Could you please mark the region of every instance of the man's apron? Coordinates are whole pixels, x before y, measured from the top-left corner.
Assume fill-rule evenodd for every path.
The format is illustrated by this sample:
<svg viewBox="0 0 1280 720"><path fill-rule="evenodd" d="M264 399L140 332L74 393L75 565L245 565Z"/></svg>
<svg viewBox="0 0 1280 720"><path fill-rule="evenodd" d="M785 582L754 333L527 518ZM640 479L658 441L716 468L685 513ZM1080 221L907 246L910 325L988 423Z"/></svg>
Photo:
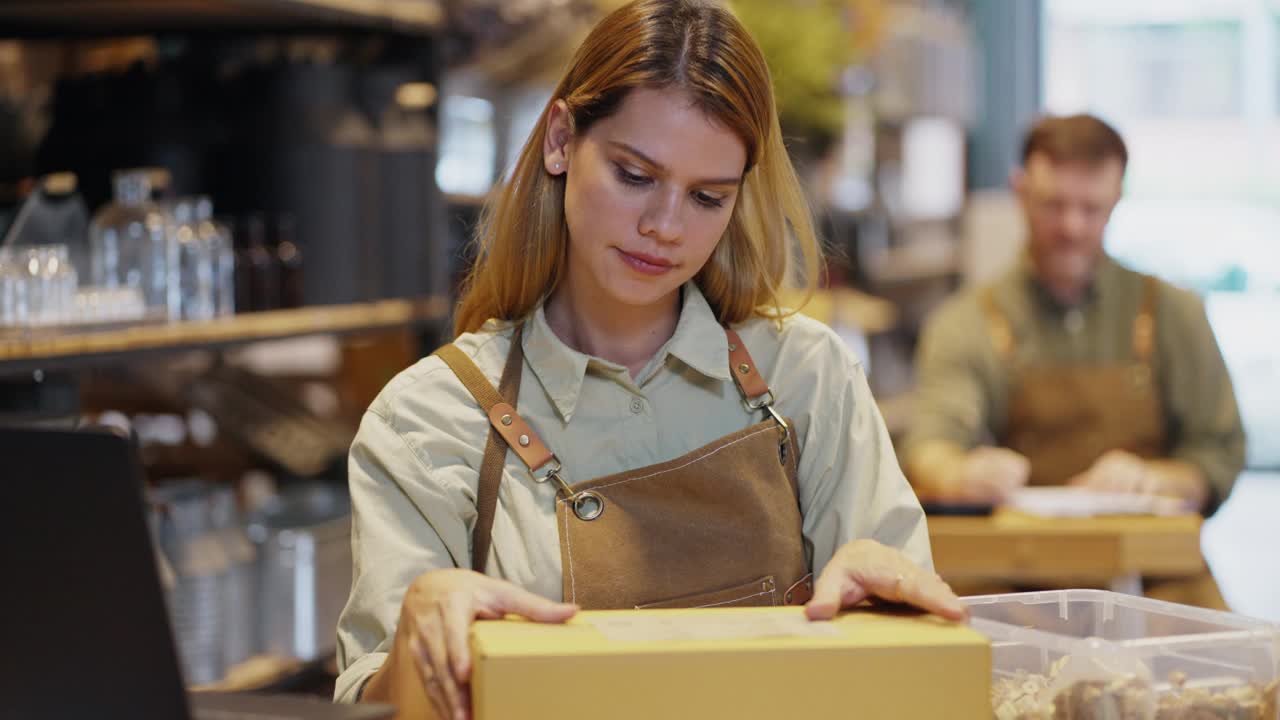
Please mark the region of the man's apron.
<svg viewBox="0 0 1280 720"><path fill-rule="evenodd" d="M1122 449L1145 459L1167 457L1169 449L1163 407L1151 361L1155 343L1155 312L1158 281L1145 275L1143 298L1132 328L1132 357L1129 362L1109 365L1025 365L1019 360L1013 329L989 287L980 297L994 346L1009 369L1012 380L1006 427L997 443L1027 457L1031 464L1030 485L1062 485L1088 469L1108 450ZM1174 579L1144 578L1146 596L1216 609L1228 609L1208 568L1201 576Z"/></svg>
<svg viewBox="0 0 1280 720"><path fill-rule="evenodd" d="M1011 382L1006 428L997 443L1024 455L1031 463L1030 485L1061 485L1088 468L1108 450L1122 449L1146 459L1164 457L1168 452L1163 409L1151 363L1154 344L1156 279L1146 276L1144 295L1132 332L1132 359L1125 363L1102 365L1024 365L1019 359L1012 327L989 288L980 296L994 346L1010 370Z"/></svg>

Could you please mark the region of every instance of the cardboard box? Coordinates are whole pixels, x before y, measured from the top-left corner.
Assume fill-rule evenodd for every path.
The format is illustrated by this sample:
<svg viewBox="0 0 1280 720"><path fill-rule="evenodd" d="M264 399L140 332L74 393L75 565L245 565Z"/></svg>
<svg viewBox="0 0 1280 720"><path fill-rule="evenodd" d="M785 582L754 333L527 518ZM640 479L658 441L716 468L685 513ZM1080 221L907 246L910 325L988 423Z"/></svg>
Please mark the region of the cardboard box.
<svg viewBox="0 0 1280 720"><path fill-rule="evenodd" d="M476 622L471 637L473 656L472 700L475 720L616 720L666 718L740 719L818 718L990 720L990 652L989 640L966 626L906 611L862 610L845 613L830 623L808 623L799 607L582 612L566 625L543 625L517 620Z"/></svg>

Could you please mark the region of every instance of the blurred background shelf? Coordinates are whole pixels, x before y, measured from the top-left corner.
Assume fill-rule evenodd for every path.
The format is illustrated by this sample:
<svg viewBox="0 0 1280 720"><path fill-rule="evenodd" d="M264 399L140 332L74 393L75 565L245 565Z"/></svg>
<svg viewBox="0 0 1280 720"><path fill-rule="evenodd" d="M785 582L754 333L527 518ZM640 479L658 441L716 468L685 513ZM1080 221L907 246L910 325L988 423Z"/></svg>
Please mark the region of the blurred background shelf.
<svg viewBox="0 0 1280 720"><path fill-rule="evenodd" d="M445 13L438 0L8 0L0 5L0 36L22 36L132 33L183 30L275 29L280 30L326 30L347 28L421 35L435 31L442 25Z"/></svg>
<svg viewBox="0 0 1280 720"><path fill-rule="evenodd" d="M8 334L0 329L0 374L30 371L83 367L128 359L141 354L216 349L262 341L325 334L337 335L444 323L449 313L449 301L441 297L410 300L399 299L344 305L316 306L295 309L243 314L213 321L131 326L97 331L70 332L53 329L22 330Z"/></svg>

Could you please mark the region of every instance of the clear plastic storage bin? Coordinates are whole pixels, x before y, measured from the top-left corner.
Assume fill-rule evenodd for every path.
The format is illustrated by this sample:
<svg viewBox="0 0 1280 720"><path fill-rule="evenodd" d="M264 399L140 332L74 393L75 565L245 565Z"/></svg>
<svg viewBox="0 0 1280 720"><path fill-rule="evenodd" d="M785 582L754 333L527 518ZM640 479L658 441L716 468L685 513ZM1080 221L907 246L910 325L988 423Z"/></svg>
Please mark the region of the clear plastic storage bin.
<svg viewBox="0 0 1280 720"><path fill-rule="evenodd" d="M1098 590L1068 590L966 597L974 628L991 637L993 667L993 715L1000 720L1277 720L1277 679L1280 675L1280 626L1242 616Z"/></svg>

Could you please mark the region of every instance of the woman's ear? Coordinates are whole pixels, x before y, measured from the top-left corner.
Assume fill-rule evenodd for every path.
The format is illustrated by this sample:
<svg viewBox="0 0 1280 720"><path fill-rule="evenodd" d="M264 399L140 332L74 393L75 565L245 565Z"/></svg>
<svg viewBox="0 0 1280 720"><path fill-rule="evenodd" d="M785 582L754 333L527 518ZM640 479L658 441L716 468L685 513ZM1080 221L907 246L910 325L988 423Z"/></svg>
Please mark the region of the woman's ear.
<svg viewBox="0 0 1280 720"><path fill-rule="evenodd" d="M1026 187L1026 171L1020 166L1010 169L1009 178L1009 187L1015 194L1021 197Z"/></svg>
<svg viewBox="0 0 1280 720"><path fill-rule="evenodd" d="M571 117L567 103L561 99L556 99L549 108L543 149L544 165L547 172L553 175L560 175L567 172L573 133Z"/></svg>

